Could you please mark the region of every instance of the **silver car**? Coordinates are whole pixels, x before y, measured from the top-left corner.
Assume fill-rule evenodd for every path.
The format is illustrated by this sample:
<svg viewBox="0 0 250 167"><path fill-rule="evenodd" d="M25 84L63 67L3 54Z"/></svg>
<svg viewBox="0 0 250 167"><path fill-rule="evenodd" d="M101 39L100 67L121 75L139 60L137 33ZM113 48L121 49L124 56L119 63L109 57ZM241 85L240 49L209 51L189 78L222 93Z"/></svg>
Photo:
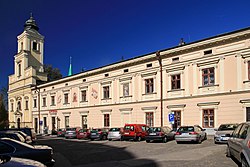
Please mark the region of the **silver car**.
<svg viewBox="0 0 250 167"><path fill-rule="evenodd" d="M228 140L227 147L227 151L226 153L228 157L234 156L233 157L235 158L240 162L242 167L249 167L250 165L250 122L245 122L247 123L242 123L238 125L238 126L233 132L231 136Z"/></svg>
<svg viewBox="0 0 250 167"><path fill-rule="evenodd" d="M121 135L123 130L123 128L110 128L108 134L108 136L107 137L109 141L114 140L121 140L122 135L121 137Z"/></svg>
<svg viewBox="0 0 250 167"><path fill-rule="evenodd" d="M221 124L218 129L215 129L216 132L214 136L214 143L216 144L220 143L224 143L226 144L231 135L233 131L238 125L239 124Z"/></svg>
<svg viewBox="0 0 250 167"><path fill-rule="evenodd" d="M201 143L202 141L207 139L207 135L204 128L203 130L199 125L196 125L192 126L181 126L177 131L175 135L175 139L178 144L182 142L194 142Z"/></svg>

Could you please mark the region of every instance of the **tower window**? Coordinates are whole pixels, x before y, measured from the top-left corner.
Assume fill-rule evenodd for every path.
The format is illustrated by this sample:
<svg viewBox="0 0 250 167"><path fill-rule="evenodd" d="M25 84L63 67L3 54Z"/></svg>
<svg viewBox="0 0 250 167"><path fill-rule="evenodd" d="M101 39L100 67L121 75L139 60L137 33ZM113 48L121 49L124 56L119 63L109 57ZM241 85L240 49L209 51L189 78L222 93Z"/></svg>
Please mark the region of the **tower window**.
<svg viewBox="0 0 250 167"><path fill-rule="evenodd" d="M38 51L39 51L39 47L38 43L33 41L33 47L32 45L33 50Z"/></svg>
<svg viewBox="0 0 250 167"><path fill-rule="evenodd" d="M18 76L21 76L21 63L19 63L18 66Z"/></svg>
<svg viewBox="0 0 250 167"><path fill-rule="evenodd" d="M124 69L124 73L128 72L129 70L128 69Z"/></svg>
<svg viewBox="0 0 250 167"><path fill-rule="evenodd" d="M22 52L23 48L23 42L21 42L21 49L20 49Z"/></svg>

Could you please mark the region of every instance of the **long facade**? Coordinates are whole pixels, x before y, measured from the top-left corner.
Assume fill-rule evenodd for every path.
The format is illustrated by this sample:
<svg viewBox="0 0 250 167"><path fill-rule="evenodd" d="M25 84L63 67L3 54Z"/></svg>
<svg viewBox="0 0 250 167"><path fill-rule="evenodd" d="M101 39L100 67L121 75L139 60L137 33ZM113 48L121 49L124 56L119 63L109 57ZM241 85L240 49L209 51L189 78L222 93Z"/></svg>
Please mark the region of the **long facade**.
<svg viewBox="0 0 250 167"><path fill-rule="evenodd" d="M221 123L237 123L246 121L250 121L250 28L243 29L187 44L182 43L181 45L156 52L151 53L91 70L83 72L55 81L42 84L38 84L38 79L46 82L46 78L36 77L37 73L33 73L34 77L34 82L28 88L20 87L20 90L16 88L11 79L9 91L9 105L18 106L18 102L17 98L21 98L22 105L25 105L25 97L27 96L29 117L24 116L26 111L16 109L23 115L18 117L17 112L10 111L9 118L13 125L17 125L17 119L20 118L25 122L31 122L30 126L34 127L38 133L43 133L43 129L48 128L50 132L55 129L69 127L85 127L89 128L110 127L122 127L126 123L144 123L150 126L169 126L173 128L177 128L182 125L199 125L206 129L208 133L213 133L213 129L218 127ZM169 114L174 114L174 121L169 120ZM16 73L9 78L15 78L19 81ZM33 63L25 69L34 68ZM31 47L33 38L28 43ZM23 96L23 92L27 89L29 90ZM43 47L43 39L39 42ZM40 53L44 52L40 49Z"/></svg>

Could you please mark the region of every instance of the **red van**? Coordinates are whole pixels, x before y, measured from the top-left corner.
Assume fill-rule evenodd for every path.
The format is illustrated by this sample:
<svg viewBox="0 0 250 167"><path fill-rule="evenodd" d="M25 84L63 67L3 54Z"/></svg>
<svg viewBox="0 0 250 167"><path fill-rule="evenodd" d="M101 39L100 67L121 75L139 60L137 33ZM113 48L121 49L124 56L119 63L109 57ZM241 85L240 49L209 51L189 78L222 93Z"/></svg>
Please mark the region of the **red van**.
<svg viewBox="0 0 250 167"><path fill-rule="evenodd" d="M147 132L148 126L145 124L125 124L123 133L122 138L124 140L130 140L139 141L144 140Z"/></svg>

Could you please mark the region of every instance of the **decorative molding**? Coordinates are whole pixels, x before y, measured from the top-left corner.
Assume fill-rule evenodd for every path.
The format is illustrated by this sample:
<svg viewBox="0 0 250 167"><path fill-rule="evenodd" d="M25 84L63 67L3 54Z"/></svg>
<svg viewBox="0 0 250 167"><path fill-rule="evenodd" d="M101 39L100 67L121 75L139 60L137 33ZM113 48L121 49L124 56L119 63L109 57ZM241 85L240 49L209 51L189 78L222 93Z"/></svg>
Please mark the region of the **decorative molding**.
<svg viewBox="0 0 250 167"><path fill-rule="evenodd" d="M108 109L104 110L101 110L102 114L107 114L105 113L110 114L112 111L112 109Z"/></svg>
<svg viewBox="0 0 250 167"><path fill-rule="evenodd" d="M120 112L128 112L133 110L133 108L123 108L118 110L120 110Z"/></svg>
<svg viewBox="0 0 250 167"><path fill-rule="evenodd" d="M132 77L127 77L125 78L120 78L119 81L121 82L125 81L132 80Z"/></svg>
<svg viewBox="0 0 250 167"><path fill-rule="evenodd" d="M140 109L145 110L156 110L157 108L157 106L153 106L151 107L143 107Z"/></svg>
<svg viewBox="0 0 250 167"><path fill-rule="evenodd" d="M180 66L182 67L170 68L166 69L166 71L167 73L176 71L180 71L185 69L185 66Z"/></svg>
<svg viewBox="0 0 250 167"><path fill-rule="evenodd" d="M218 64L218 63L220 59L216 59L218 60L209 61L199 62L197 63L197 67L199 67L213 64Z"/></svg>
<svg viewBox="0 0 250 167"><path fill-rule="evenodd" d="M88 115L89 113L89 111L79 111L79 114L82 115Z"/></svg>
<svg viewBox="0 0 250 167"><path fill-rule="evenodd" d="M150 73L144 73L140 75L143 77L154 76L158 73L156 72L152 72Z"/></svg>
<svg viewBox="0 0 250 167"><path fill-rule="evenodd" d="M61 113L65 116L70 116L71 114L71 112L63 112Z"/></svg>
<svg viewBox="0 0 250 167"><path fill-rule="evenodd" d="M219 105L221 103L219 102L207 102L203 103L199 103L196 105L200 107L201 106L206 106Z"/></svg>
<svg viewBox="0 0 250 167"><path fill-rule="evenodd" d="M245 104L246 103L250 103L250 99L242 99L244 100L240 100L239 102Z"/></svg>
<svg viewBox="0 0 250 167"><path fill-rule="evenodd" d="M182 108L186 107L186 104L181 104L177 105L168 105L167 107L168 109L177 108Z"/></svg>
<svg viewBox="0 0 250 167"><path fill-rule="evenodd" d="M101 82L101 85L109 85L113 82L111 81L104 81L106 82Z"/></svg>

